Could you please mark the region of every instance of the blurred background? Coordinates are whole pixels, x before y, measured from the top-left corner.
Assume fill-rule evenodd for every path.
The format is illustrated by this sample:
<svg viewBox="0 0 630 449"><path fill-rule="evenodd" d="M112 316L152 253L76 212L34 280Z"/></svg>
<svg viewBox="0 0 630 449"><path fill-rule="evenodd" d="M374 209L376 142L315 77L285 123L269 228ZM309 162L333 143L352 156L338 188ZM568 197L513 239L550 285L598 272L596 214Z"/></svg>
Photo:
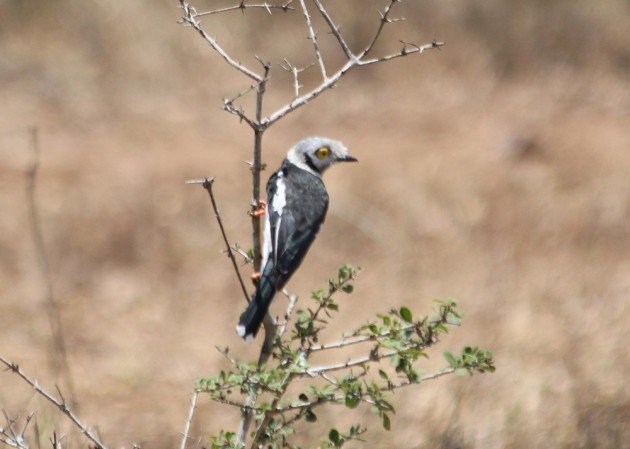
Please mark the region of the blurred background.
<svg viewBox="0 0 630 449"><path fill-rule="evenodd" d="M296 438L303 447L314 447L328 426L363 422L371 427L364 448L630 448L630 393L628 385L630 324L630 5L627 0L423 0L400 3L394 16L408 19L387 29L377 50L382 54L400 49L399 39L420 44L438 38L447 44L443 49L352 72L335 89L271 127L264 139L265 180L294 142L310 134L342 139L361 163L336 168L325 176L332 202L326 224L289 289L305 299L345 262L364 267L352 296L341 298L341 318L326 334L331 340L381 311L407 304L417 314L429 314L435 298L457 298L465 314L465 322L432 352L438 367L443 349L455 351L469 343L494 351L498 372L469 378L450 377L395 394L396 416L389 434L368 411L333 408ZM113 447L172 448L180 439L195 378L228 368L214 345L229 346L234 355L253 360L257 347L240 341L233 330L244 304L203 189L183 184L185 179L216 175L215 190L231 240L247 248L251 243L249 218L251 131L220 108L223 99L248 86L249 80L226 65L196 33L177 23L181 15L177 1L0 0L0 351L51 388L66 381L56 376L45 290L29 225L25 175L33 159L28 127L38 127L41 159L36 196L80 414ZM313 55L300 14L253 10L203 18L204 28L238 59L256 69L255 53L275 63L264 110L269 114L292 97L291 78L278 67L284 56L299 67L311 64ZM12 415L35 410L43 444L56 427L65 432L68 447L84 447L86 442L14 375L0 372L0 406ZM379 1L328 2L354 50L362 47L377 24ZM207 446L210 433L237 427L238 413L202 399L191 433ZM343 57L319 17L315 18L327 64L337 68ZM320 83L316 66L303 73L305 89ZM200 0L194 3L200 11L232 3ZM281 310L286 299L278 298L275 311Z"/></svg>

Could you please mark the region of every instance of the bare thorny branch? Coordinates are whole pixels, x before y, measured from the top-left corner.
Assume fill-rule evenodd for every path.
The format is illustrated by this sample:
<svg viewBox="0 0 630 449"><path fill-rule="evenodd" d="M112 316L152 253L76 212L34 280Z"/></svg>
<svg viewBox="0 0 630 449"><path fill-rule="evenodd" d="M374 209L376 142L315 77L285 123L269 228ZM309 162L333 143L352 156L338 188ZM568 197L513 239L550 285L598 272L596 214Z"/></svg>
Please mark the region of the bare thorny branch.
<svg viewBox="0 0 630 449"><path fill-rule="evenodd" d="M108 449L101 441L97 435L80 420L73 409L68 405L63 397L57 398L40 386L39 382L30 377L16 364L0 356L0 364L4 365L7 369L18 376L29 385L41 396L56 407L61 413L68 417L71 422L80 430L82 434L94 444L97 449Z"/></svg>
<svg viewBox="0 0 630 449"><path fill-rule="evenodd" d="M214 194L213 189L214 178L207 178L203 180L190 180L185 182L188 184L201 184L208 193L210 198L215 217L219 226L222 237L226 246L226 252L231 261L239 282L241 288L245 298L248 303L251 301L246 287L237 264L233 249L229 242L217 204Z"/></svg>
<svg viewBox="0 0 630 449"><path fill-rule="evenodd" d="M323 80L326 81L328 77L326 69L321 52L318 42L317 38L317 34L314 29L312 23L309 13L304 0L299 0L300 4L306 23L310 40L311 40L315 53L317 62L319 66Z"/></svg>
<svg viewBox="0 0 630 449"><path fill-rule="evenodd" d="M244 0L242 0L239 4L231 6L208 11L197 13L198 17L222 13L225 12L239 10L244 13L245 9L257 8L261 8L266 10L271 16L272 13L272 9L279 9L285 11L295 9L291 6L292 0L282 5L275 5L266 3L248 3Z"/></svg>
<svg viewBox="0 0 630 449"><path fill-rule="evenodd" d="M32 413L27 416L21 430L16 430L18 418L10 418L6 411L3 408L2 412L5 422L4 428L0 426L0 443L3 443L8 446L19 449L29 449L29 446L26 441L25 434L34 414Z"/></svg>
<svg viewBox="0 0 630 449"><path fill-rule="evenodd" d="M227 111L237 116L251 127L264 130L299 107L303 106L335 85L345 75L354 68L387 61L417 53L423 53L428 50L438 48L445 43L435 40L426 44L421 45L405 42L399 51L377 57L369 57L379 40L386 25L402 21L405 18L391 18L391 12L395 4L401 0L390 0L383 10L379 11L380 19L374 35L364 49L357 53L353 53L342 34L340 29L320 0L312 0L340 46L346 57L346 62L332 74L328 73L320 47L317 40L317 33L313 25L305 0L299 0L301 9L307 26L308 36L313 45L316 57L316 61L322 75L322 82L317 86L301 96L297 95L291 102L281 107L266 117L261 116L253 121L240 107L236 106L232 100L224 100L224 106ZM263 81L265 75L257 73L230 56L226 52L218 43L216 39L209 36L203 29L200 22L196 18L201 15L188 3L180 0L180 4L185 14L181 21L194 28L229 65L259 83ZM294 77L294 93L299 92L297 76L292 66L288 66ZM291 9L290 2L282 5L276 5L272 7L286 11ZM244 9L239 5L224 10ZM225 12L217 9L214 13ZM255 6L245 4L246 8Z"/></svg>
<svg viewBox="0 0 630 449"><path fill-rule="evenodd" d="M196 390L191 395L191 399L190 406L181 443L180 445L180 449L185 449L187 441L189 438L189 434L191 425L196 408L197 399L199 394Z"/></svg>
<svg viewBox="0 0 630 449"><path fill-rule="evenodd" d="M387 61L439 47L444 44L436 41L422 45L402 42L402 48L397 52L375 57L371 56L385 26L405 19L391 17L392 8L401 0L389 0L383 10L379 11L380 19L373 36L364 49L356 53L352 51L338 26L321 0L311 0L345 55L347 61L334 71L328 70L318 39L318 34L307 6L307 0L298 0L300 9L305 21L308 38L311 42L322 79L321 83L304 94L300 94L299 74L311 66L301 69L293 65L285 58L281 67L292 75L294 99L267 116L263 115L263 100L272 67L270 63L258 58L262 65L263 73L254 71L227 53L221 45L202 28L199 18L230 11L261 8L271 14L272 10L293 11L293 0L282 4L258 3L249 3L244 0L232 6L199 13L187 1L179 0L184 16L181 22L193 28L229 66L253 80L253 84L232 98L225 98L222 105L227 112L238 117L241 122L245 122L252 130L254 135L252 171L252 198L250 209L252 224L252 260L255 272L260 272L261 252L261 225L260 214L256 213L261 207L262 138L266 130L282 118L313 100L336 84L342 77L355 68ZM258 362L259 367L265 365L272 353L276 334L283 334L295 303L295 298L291 298L282 324L278 328L268 313L264 320L265 336ZM237 439L239 444L245 444L256 399L255 395L250 395L245 404L230 403L240 407L243 413ZM207 179L204 186L210 194L215 212L229 256L245 296L249 298L234 257L233 249L226 237L211 189ZM334 343L328 346L311 344L307 351L316 351L369 341L376 338L359 337L351 340ZM249 115L236 101L251 91L256 91L256 103L254 113ZM308 372L312 375L330 370L346 368L364 363L363 358L341 364L338 368L330 367ZM259 423L250 447L255 447L271 415L265 414L265 418ZM193 403L186 425L182 447L184 447L194 410ZM271 409L278 406L278 399ZM387 352L381 357L388 357Z"/></svg>

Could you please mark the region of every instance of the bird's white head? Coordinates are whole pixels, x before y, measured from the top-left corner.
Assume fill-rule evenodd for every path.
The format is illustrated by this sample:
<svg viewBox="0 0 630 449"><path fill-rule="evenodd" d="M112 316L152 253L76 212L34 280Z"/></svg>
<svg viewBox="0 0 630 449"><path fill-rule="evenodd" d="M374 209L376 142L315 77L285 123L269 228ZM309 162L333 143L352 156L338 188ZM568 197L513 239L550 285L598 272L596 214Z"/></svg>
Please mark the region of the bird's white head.
<svg viewBox="0 0 630 449"><path fill-rule="evenodd" d="M293 164L301 168L314 173L320 175L330 166L338 162L357 162L357 159L349 155L346 147L339 141L323 137L309 137L302 140L289 150L287 156L287 160Z"/></svg>

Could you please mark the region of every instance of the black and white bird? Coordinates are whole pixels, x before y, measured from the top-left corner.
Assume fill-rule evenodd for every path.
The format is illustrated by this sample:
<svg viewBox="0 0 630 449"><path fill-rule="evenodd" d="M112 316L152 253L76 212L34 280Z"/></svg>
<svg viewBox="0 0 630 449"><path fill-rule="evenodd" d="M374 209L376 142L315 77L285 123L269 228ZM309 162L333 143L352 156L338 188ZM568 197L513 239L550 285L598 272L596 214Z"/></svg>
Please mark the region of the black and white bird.
<svg viewBox="0 0 630 449"><path fill-rule="evenodd" d="M347 149L341 142L323 137L309 137L299 142L289 150L279 170L272 175L267 184L267 210L264 231L264 242L262 252L261 272L255 295L245 312L241 315L237 330L238 335L249 341L255 337L271 303L277 291L281 290L300 265L324 221L328 207L328 195L321 176L327 168L338 162L356 162L357 159L349 155Z"/></svg>

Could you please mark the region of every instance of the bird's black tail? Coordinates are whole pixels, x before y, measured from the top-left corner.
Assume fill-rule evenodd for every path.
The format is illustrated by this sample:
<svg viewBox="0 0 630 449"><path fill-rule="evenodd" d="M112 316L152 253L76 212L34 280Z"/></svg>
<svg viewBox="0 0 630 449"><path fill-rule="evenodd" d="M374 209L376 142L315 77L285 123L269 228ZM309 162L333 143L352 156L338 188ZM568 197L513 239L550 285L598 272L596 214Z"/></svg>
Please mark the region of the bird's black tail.
<svg viewBox="0 0 630 449"><path fill-rule="evenodd" d="M241 315L237 330L238 335L249 341L255 337L265 316L276 291L272 277L265 273L261 278L257 287L256 294L243 314Z"/></svg>

